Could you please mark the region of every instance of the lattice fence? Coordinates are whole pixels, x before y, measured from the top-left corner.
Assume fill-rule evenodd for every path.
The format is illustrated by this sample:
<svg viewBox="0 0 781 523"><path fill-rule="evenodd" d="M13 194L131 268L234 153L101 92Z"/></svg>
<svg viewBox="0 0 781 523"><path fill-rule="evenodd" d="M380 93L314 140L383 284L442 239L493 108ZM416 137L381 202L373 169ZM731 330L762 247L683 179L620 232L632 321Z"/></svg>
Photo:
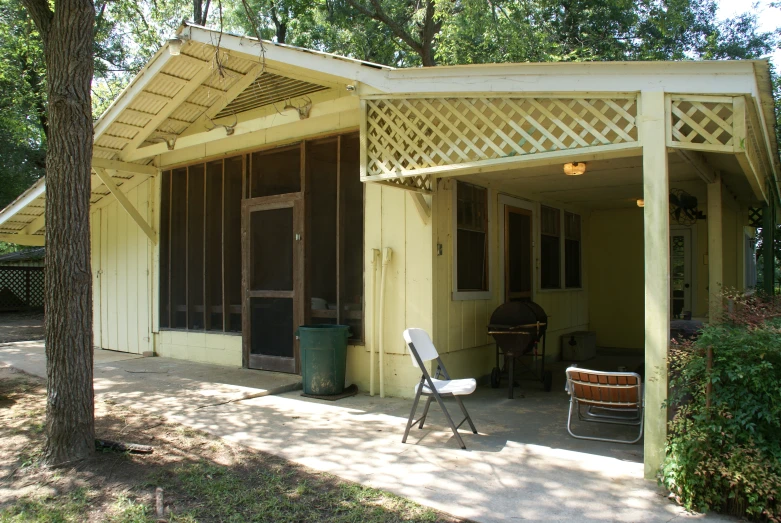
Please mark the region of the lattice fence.
<svg viewBox="0 0 781 523"><path fill-rule="evenodd" d="M635 97L605 98L462 97L458 98L391 98L366 100L367 138L366 176L413 175L417 171L433 167L488 161L503 158L556 151L637 142L636 124L637 104Z"/></svg>
<svg viewBox="0 0 781 523"><path fill-rule="evenodd" d="M43 308L44 296L44 267L0 267L0 311L26 310Z"/></svg>
<svg viewBox="0 0 781 523"><path fill-rule="evenodd" d="M722 150L732 152L733 148L733 115L734 111L732 98L714 98L710 101L706 99L692 99L672 97L671 102L671 145L685 147L695 145L699 149Z"/></svg>

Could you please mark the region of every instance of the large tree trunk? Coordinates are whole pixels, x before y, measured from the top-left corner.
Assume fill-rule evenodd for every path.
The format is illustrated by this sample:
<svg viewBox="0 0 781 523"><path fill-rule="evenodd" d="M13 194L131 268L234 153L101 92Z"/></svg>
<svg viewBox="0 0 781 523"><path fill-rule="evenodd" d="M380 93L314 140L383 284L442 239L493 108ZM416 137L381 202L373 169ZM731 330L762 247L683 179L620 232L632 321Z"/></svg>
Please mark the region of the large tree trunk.
<svg viewBox="0 0 781 523"><path fill-rule="evenodd" d="M56 0L53 13L46 0L22 0L39 29L44 43L47 71L49 132L46 171L46 202L45 333L47 368L47 402L45 464L54 465L86 458L94 452L94 416L92 302L89 207L93 130L91 106L91 83L93 76L94 6L90 0Z"/></svg>

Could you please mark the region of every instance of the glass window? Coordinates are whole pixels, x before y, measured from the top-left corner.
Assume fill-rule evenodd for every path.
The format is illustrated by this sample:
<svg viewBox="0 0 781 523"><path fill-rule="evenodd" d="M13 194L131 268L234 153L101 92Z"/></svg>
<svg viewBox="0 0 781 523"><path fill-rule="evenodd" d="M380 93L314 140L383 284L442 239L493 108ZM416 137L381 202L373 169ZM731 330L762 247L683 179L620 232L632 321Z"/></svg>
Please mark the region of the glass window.
<svg viewBox="0 0 781 523"><path fill-rule="evenodd" d="M457 291L461 292L488 291L488 191L484 188L459 181L456 185L456 198L457 202L456 217L456 229Z"/></svg>
<svg viewBox="0 0 781 523"><path fill-rule="evenodd" d="M565 288L578 288L582 286L581 277L581 219L579 215L572 213L564 212L565 230Z"/></svg>
<svg viewBox="0 0 781 523"><path fill-rule="evenodd" d="M541 259L540 276L542 289L556 289L561 288L561 262L560 257L561 245L561 212L557 209L545 206L541 206L540 210L541 232L540 261Z"/></svg>

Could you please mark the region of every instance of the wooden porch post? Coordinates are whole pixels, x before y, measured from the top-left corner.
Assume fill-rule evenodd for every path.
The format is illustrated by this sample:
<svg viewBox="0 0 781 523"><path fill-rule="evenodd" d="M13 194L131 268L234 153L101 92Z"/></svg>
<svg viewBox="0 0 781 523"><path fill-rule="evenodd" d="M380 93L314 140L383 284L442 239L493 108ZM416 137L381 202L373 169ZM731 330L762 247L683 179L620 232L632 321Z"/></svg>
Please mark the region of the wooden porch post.
<svg viewBox="0 0 781 523"><path fill-rule="evenodd" d="M643 147L644 231L645 331L645 406L644 473L646 478L653 480L663 460L666 435L667 412L661 408L667 397L667 357L670 321L669 230L669 187L665 116L666 112L664 91L643 91L641 99L641 113L638 126Z"/></svg>
<svg viewBox="0 0 781 523"><path fill-rule="evenodd" d="M762 234L763 240L763 285L765 293L771 296L774 294L775 286L774 276L775 270L774 250L775 222L775 205L771 196L771 201L764 207L763 212Z"/></svg>
<svg viewBox="0 0 781 523"><path fill-rule="evenodd" d="M707 184L707 220L708 242L708 262L709 284L708 288L709 320L714 323L720 321L723 310L723 302L721 294L723 287L723 242L722 219L722 193L721 176L717 175L715 181Z"/></svg>

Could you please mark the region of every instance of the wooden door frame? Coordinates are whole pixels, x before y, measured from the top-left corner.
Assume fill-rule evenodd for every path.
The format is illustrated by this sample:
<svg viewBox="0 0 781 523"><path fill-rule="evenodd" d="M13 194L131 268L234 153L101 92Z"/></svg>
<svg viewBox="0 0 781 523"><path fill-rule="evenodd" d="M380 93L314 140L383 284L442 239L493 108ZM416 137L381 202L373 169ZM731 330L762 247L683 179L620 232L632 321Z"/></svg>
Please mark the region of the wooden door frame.
<svg viewBox="0 0 781 523"><path fill-rule="evenodd" d="M530 299L534 301L537 290L537 267L535 261L538 257L537 246L537 223L538 207L536 203L531 201L525 200L505 194L500 194L498 200L500 215L499 225L500 229L500 277L502 280L502 298L505 302L508 299L507 290L509 283L506 273L508 262L507 241L508 231L506 225L506 220L508 212L508 208L523 214L528 214L531 218L531 249L530 253L531 259L530 263L531 277L531 292Z"/></svg>
<svg viewBox="0 0 781 523"><path fill-rule="evenodd" d="M305 229L304 200L302 192L289 194L249 199L242 201L242 214L241 237L242 253L241 257L242 285L242 359L244 368L260 368L251 366L252 360L261 361L265 369L285 372L300 373L300 353L298 341L295 337L295 329L305 321L305 297L304 280L305 268L304 247ZM282 208L293 208L293 235L300 235L298 239L293 239L293 291L249 291L250 277L250 225L249 221L251 212L263 212ZM276 356L251 356L251 321L250 300L254 297L284 297L293 299L293 322L294 330L290 334L293 339L293 354L294 366L290 368L289 359Z"/></svg>

